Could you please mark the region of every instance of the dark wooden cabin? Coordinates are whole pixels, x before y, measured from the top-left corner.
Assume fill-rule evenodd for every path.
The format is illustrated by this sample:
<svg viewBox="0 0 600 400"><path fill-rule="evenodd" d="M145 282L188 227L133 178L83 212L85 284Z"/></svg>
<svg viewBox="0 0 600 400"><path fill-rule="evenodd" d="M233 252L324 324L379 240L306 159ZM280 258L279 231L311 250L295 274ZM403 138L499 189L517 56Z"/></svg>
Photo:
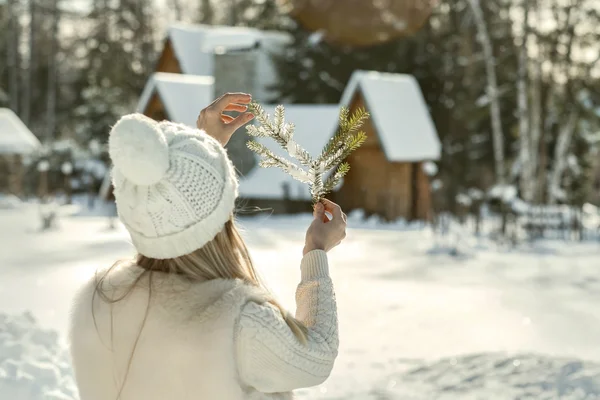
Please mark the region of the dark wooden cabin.
<svg viewBox="0 0 600 400"><path fill-rule="evenodd" d="M434 126L416 80L411 76L357 71L353 76L344 94L341 105L349 107L352 112L361 107L370 112L371 117L363 127L367 135L367 141L347 159L352 168L335 194L335 200L346 210L363 209L367 215L374 214L381 216L388 220L395 220L401 218L408 220L426 220L430 219L431 199L429 178L423 167L424 163L439 159L441 146Z"/></svg>

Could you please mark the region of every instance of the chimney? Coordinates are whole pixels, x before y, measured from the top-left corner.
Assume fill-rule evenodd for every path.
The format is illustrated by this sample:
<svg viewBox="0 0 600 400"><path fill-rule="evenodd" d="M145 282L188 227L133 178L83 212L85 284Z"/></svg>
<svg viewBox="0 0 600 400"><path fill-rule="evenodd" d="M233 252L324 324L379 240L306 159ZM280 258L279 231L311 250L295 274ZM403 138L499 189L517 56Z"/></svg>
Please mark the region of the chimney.
<svg viewBox="0 0 600 400"><path fill-rule="evenodd" d="M253 94L255 91L257 64L257 43L253 46L248 48L227 48L223 46L215 48L214 61L214 84L215 94L217 97L227 92L243 92ZM244 176L256 166L257 161L254 155L246 146L248 136L243 128L232 137L227 147L231 159L234 165L241 175Z"/></svg>

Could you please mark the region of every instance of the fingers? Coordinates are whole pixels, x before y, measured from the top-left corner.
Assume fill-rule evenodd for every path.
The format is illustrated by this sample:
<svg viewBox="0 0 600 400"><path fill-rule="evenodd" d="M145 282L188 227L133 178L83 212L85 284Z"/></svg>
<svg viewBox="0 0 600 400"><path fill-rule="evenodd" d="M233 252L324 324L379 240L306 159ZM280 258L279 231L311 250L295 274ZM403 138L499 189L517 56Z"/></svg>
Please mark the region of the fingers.
<svg viewBox="0 0 600 400"><path fill-rule="evenodd" d="M247 106L233 103L229 103L224 109L224 111L230 111L243 112L247 111L248 107Z"/></svg>
<svg viewBox="0 0 600 400"><path fill-rule="evenodd" d="M214 106L219 112L225 111L226 107L232 103L243 104L249 104L252 100L251 95L244 93L227 93L222 96L213 102L210 107Z"/></svg>
<svg viewBox="0 0 600 400"><path fill-rule="evenodd" d="M245 124L251 121L254 117L255 116L251 113L244 113L235 118L232 118L232 120L228 122L226 122L229 127L234 131L238 129L244 125Z"/></svg>
<svg viewBox="0 0 600 400"><path fill-rule="evenodd" d="M227 124L231 123L234 119L234 118L228 115L222 114L221 113L221 118L222 122L226 123Z"/></svg>
<svg viewBox="0 0 600 400"><path fill-rule="evenodd" d="M346 220L340 206L326 199L322 200L325 210L329 212L333 215L334 219L337 219L345 222Z"/></svg>
<svg viewBox="0 0 600 400"><path fill-rule="evenodd" d="M326 222L325 221L326 216L325 215L325 209L322 203L317 203L314 208L314 213L313 213L315 220L322 221Z"/></svg>

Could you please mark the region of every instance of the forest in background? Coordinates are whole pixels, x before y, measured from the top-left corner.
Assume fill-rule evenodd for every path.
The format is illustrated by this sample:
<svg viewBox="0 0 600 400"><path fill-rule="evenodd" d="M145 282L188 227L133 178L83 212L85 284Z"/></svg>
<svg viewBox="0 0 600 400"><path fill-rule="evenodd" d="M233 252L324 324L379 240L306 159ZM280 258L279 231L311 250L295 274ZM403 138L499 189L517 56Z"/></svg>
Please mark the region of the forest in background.
<svg viewBox="0 0 600 400"><path fill-rule="evenodd" d="M197 23L246 26L287 31L293 39L284 53L275 57L280 77L279 96L272 100L290 103L336 103L354 70L359 69L412 74L419 80L443 144L443 154L439 164L440 197L446 200L443 208L454 209L457 197L500 184L517 186L520 197L527 202L542 204L600 202L600 29L600 5L594 0L441 0L420 32L376 46L356 48L328 44L318 33L303 31L274 0L198 1L172 0L160 3L129 0L100 0L88 3L77 0L10 0L0 3L0 55L0 106L12 108L47 147L60 142L62 151L50 165L59 172L64 159L105 142L109 128L119 115L132 111L147 79L153 70L168 24L177 20Z"/></svg>

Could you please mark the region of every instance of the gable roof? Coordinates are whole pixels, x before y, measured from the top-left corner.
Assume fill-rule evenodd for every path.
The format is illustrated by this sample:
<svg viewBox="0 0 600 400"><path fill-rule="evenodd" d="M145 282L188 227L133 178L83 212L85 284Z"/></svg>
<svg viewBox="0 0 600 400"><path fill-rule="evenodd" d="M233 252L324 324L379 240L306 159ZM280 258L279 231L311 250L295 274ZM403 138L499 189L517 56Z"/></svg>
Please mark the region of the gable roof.
<svg viewBox="0 0 600 400"><path fill-rule="evenodd" d="M241 27L203 25L194 25L178 23L171 26L168 31L168 37L178 60L183 74L204 75L213 75L214 64L213 59L214 53L225 52L233 50L247 49L254 47L259 43L269 50L278 43L282 43L288 40L288 35L273 31L263 31L251 28Z"/></svg>
<svg viewBox="0 0 600 400"><path fill-rule="evenodd" d="M308 151L313 156L319 155L329 138L329 134L337 125L339 110L337 105L323 104L319 105L285 105L285 111L286 121L295 123L294 139ZM288 183L290 190L290 195L292 199L310 200L309 187L305 184L297 181L278 168L263 168L257 166L240 180L239 194L244 198L277 199L284 197L283 184ZM271 138L258 138L258 141L278 155L283 156L289 159L289 155ZM272 115L275 109L275 105L263 106L266 112Z"/></svg>
<svg viewBox="0 0 600 400"><path fill-rule="evenodd" d="M184 75L180 74L164 73L156 73L148 80L138 103L137 112L143 113L146 109L154 94L158 95L170 120L180 123L195 127L196 121L200 111L211 103L214 99L214 78L209 76Z"/></svg>
<svg viewBox="0 0 600 400"><path fill-rule="evenodd" d="M438 160L441 155L441 144L434 124L432 120L417 80L410 75L385 73L370 71L355 71L343 93L340 105L349 107L356 93L360 90L371 116L371 120L377 132L385 154L388 160L395 162L404 162L428 160Z"/></svg>
<svg viewBox="0 0 600 400"><path fill-rule="evenodd" d="M32 152L41 147L41 143L37 138L27 127L13 111L7 108L0 108L0 154L27 154Z"/></svg>
<svg viewBox="0 0 600 400"><path fill-rule="evenodd" d="M262 31L254 28L206 25L192 25L179 23L169 27L168 36L174 53L183 74L210 76L215 76L215 55L238 51L253 51L256 55L256 62L254 76L254 89L253 94L256 100L265 101L274 95L271 87L277 82L277 73L271 54L281 52L284 44L291 40L290 34L274 31Z"/></svg>

